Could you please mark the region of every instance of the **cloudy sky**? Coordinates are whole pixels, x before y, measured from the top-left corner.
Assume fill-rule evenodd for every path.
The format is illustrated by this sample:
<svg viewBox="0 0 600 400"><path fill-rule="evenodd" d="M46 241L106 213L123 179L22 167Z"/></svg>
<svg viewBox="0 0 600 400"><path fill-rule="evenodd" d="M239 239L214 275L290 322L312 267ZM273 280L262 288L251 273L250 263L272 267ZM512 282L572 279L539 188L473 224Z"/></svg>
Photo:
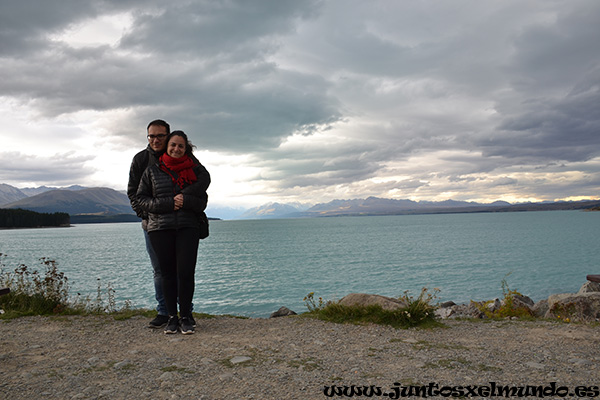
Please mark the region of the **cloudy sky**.
<svg viewBox="0 0 600 400"><path fill-rule="evenodd" d="M146 146L146 125L158 117L189 134L197 148L196 154L214 178L208 195L213 206L250 207L272 201L312 203L372 196L411 200L525 201L598 198L600 179L600 2L595 0L486 1L282 0L245 1L60 0L0 0L0 110L1 114L0 181L17 187L85 185L125 189L132 156Z"/></svg>

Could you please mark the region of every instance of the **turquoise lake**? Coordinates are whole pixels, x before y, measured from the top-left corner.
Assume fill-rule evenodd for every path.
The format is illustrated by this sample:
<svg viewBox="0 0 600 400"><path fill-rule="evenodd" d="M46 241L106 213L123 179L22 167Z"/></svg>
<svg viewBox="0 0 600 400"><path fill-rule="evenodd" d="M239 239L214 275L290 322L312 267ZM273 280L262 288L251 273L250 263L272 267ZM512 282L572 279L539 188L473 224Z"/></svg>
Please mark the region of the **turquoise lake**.
<svg viewBox="0 0 600 400"><path fill-rule="evenodd" d="M201 242L198 257L194 311L215 314L232 314L264 318L283 305L299 313L307 310L302 299L310 292L325 299L339 299L348 293L361 292L400 297L405 291L417 296L423 287L439 289L438 300L462 303L502 296L501 280L506 279L508 285L537 301L555 293L576 292L584 282L587 274L600 274L598 239L600 235L600 212L567 211L490 213L258 220L211 221L209 238ZM139 223L121 223L117 224L82 224L67 228L0 230L0 252L7 255L3 260L5 271L23 263L30 267L40 267L39 258L45 257L56 260L59 268L69 279L70 293L95 298L99 284L104 288L110 283L119 306L128 299L134 307L154 308L152 275Z"/></svg>

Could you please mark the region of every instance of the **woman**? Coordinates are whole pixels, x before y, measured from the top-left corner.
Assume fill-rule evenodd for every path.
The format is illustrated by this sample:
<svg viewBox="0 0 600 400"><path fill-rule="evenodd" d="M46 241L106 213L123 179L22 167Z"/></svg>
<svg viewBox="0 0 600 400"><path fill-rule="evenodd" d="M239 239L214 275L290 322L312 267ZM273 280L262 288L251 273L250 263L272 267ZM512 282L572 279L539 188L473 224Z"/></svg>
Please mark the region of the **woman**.
<svg viewBox="0 0 600 400"><path fill-rule="evenodd" d="M143 174L137 192L140 207L149 214L147 228L151 243L156 253L162 276L163 288L169 319L165 331L168 335L180 330L184 334L194 334L194 324L191 312L191 305L194 292L194 278L198 247L201 231L206 229L206 217L204 213L207 203L206 191L210 183L210 176L206 169L192 156L192 145L183 131L174 131L168 136L166 151L160 158L158 163L148 167ZM179 319L177 315L177 306L179 302Z"/></svg>

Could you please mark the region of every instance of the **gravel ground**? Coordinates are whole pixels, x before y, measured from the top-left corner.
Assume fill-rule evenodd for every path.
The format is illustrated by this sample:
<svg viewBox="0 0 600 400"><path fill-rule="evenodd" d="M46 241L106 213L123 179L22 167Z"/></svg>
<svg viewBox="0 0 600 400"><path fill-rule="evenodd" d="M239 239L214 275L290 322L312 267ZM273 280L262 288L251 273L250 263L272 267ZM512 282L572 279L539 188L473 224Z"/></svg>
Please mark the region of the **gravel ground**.
<svg viewBox="0 0 600 400"><path fill-rule="evenodd" d="M382 387L381 396L375 391L370 398L394 398L399 386L436 384L440 386L491 385L547 385L554 381L574 392L576 386L600 386L600 327L593 325L557 323L544 321L445 321L446 328L398 330L381 326L340 325L299 317L264 319L219 318L199 320L195 335L168 335L146 328L148 319L139 317L119 322L104 316L79 317L32 317L0 322L0 399L326 399L334 395L333 388L367 386ZM347 393L332 398L367 398Z"/></svg>

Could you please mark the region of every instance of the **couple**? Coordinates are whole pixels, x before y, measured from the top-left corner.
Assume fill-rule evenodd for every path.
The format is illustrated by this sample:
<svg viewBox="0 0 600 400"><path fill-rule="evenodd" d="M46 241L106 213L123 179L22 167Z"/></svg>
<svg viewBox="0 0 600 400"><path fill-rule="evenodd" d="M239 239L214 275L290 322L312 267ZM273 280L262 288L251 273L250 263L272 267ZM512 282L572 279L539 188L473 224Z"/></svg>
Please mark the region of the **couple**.
<svg viewBox="0 0 600 400"><path fill-rule="evenodd" d="M170 125L161 119L150 122L147 128L148 147L137 154L133 159L130 170L128 188L128 195L133 209L142 220L147 249L154 271L155 292L158 303L158 315L148 326L156 329L166 326L164 332L170 334L180 331L184 334L193 334L195 325L192 315L192 301L195 283L194 276L199 240L207 236L208 225L204 211L207 204L207 189L210 183L210 175L192 153L192 145L183 131L170 131Z"/></svg>

